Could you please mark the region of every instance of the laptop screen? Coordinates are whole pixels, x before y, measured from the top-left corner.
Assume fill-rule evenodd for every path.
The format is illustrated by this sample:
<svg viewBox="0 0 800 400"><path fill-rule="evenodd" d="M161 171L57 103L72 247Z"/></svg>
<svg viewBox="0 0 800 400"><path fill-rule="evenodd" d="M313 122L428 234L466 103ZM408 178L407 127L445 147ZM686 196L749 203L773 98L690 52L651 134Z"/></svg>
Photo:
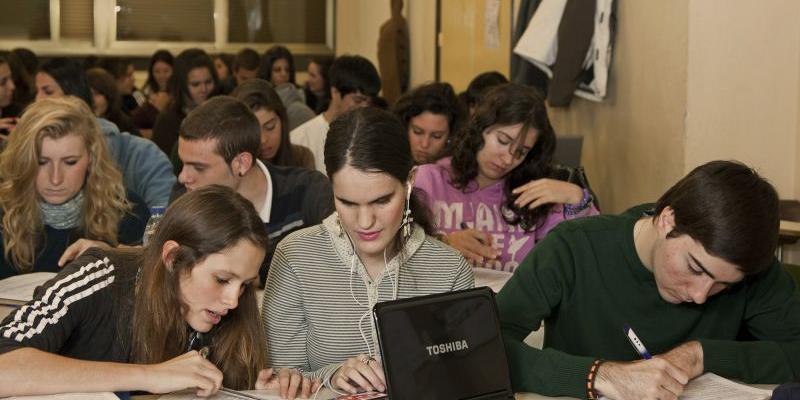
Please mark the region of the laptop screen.
<svg viewBox="0 0 800 400"><path fill-rule="evenodd" d="M387 380L388 392L392 399L470 399L493 395L512 396L505 352L500 332L493 292L486 287L380 303L373 310Z"/></svg>

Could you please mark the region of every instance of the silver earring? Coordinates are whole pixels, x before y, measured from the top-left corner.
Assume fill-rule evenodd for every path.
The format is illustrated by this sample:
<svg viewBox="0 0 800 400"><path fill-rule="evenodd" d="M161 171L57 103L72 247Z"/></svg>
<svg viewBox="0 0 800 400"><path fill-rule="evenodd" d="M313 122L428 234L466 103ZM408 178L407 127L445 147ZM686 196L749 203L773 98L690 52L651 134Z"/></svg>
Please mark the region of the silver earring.
<svg viewBox="0 0 800 400"><path fill-rule="evenodd" d="M411 216L410 203L410 199L413 187L410 182L407 185L407 191L405 203L405 208L401 225L402 227L402 232L403 240L407 240L411 235L413 228L413 217Z"/></svg>
<svg viewBox="0 0 800 400"><path fill-rule="evenodd" d="M338 237L342 237L344 234L344 229L341 223L341 221L338 215L337 214L336 221L336 233Z"/></svg>
<svg viewBox="0 0 800 400"><path fill-rule="evenodd" d="M402 230L403 240L407 240L411 235L413 227L413 217L410 216L410 209L406 209L403 219L403 226Z"/></svg>

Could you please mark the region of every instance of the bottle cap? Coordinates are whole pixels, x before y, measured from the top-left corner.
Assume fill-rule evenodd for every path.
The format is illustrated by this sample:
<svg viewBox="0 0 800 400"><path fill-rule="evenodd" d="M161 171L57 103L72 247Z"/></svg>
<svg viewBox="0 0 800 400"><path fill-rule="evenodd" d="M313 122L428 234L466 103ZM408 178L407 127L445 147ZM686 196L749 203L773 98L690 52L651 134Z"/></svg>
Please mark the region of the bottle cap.
<svg viewBox="0 0 800 400"><path fill-rule="evenodd" d="M162 206L156 206L150 208L150 214L153 215L160 214L164 214L166 207Z"/></svg>

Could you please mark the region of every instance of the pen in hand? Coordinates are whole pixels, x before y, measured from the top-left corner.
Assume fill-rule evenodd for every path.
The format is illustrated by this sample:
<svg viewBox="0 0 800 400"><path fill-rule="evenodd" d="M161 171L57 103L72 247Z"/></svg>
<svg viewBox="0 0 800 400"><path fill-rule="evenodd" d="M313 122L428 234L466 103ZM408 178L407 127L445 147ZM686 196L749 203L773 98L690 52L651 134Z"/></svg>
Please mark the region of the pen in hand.
<svg viewBox="0 0 800 400"><path fill-rule="evenodd" d="M240 399L262 399L259 397L255 396L245 393L227 388L223 387L220 387L219 391L228 395L228 396ZM205 359L207 359L210 351L210 349L208 346L204 346L198 351L201 356Z"/></svg>
<svg viewBox="0 0 800 400"><path fill-rule="evenodd" d="M633 330L628 324L624 324L624 331L629 341L634 348L640 355L643 359L648 360L653 358L642 342Z"/></svg>

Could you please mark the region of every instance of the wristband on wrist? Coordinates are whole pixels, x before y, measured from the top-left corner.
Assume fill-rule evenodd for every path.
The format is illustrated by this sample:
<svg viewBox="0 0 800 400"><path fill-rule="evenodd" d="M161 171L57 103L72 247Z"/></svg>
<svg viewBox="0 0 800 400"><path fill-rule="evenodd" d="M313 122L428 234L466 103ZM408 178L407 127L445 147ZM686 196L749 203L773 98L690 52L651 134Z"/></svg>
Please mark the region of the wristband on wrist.
<svg viewBox="0 0 800 400"><path fill-rule="evenodd" d="M600 396L595 389L595 383L597 372L599 368L606 360L598 359L593 362L586 379L587 383L587 399L592 400L596 400L600 398Z"/></svg>
<svg viewBox="0 0 800 400"><path fill-rule="evenodd" d="M584 188L583 190L583 196L580 202L576 204L564 204L564 213L569 216L577 214L582 211L586 209L592 203L593 199L591 194L588 189Z"/></svg>

